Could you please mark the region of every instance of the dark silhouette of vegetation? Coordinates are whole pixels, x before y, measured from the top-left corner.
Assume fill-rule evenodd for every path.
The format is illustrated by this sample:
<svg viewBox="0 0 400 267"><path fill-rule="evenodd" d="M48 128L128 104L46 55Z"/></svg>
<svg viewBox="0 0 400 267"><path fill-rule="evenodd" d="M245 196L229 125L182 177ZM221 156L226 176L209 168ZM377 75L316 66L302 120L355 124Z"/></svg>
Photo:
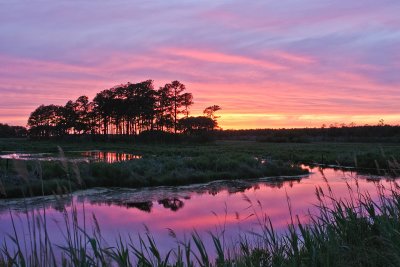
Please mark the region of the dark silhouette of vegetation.
<svg viewBox="0 0 400 267"><path fill-rule="evenodd" d="M65 106L55 105L42 105L32 112L28 121L29 137L34 138L45 139L53 137L62 137L67 140L76 136L90 135L93 140L101 141L111 139L116 141L121 140L125 141L134 136L133 140L141 142L151 142L158 141L162 142L181 141L208 141L213 139L236 140L254 140L262 142L277 142L300 143L333 141L334 142L400 142L400 126L386 125L382 119L375 125L368 125L358 126L354 123L346 124L333 123L327 127L324 123L321 128L225 130L219 129L216 112L222 109L219 105L212 105L204 109L203 116L190 116L190 109L193 104L193 95L186 91L186 86L177 80L155 89L152 79L141 82L123 84L98 92L91 102L87 96L81 96L74 101L68 101ZM0 137L25 136L26 132L23 127L10 129L3 125L0 129Z"/></svg>
<svg viewBox="0 0 400 267"><path fill-rule="evenodd" d="M128 208L136 208L140 210L145 212L150 213L153 206L153 203L151 201L148 201L144 202L128 202L118 205L122 205Z"/></svg>
<svg viewBox="0 0 400 267"><path fill-rule="evenodd" d="M65 106L53 105L42 105L32 112L28 121L29 135L34 138L41 138L60 137L68 135L111 135L138 136L146 132L159 132L192 134L199 131L203 132L212 130L217 127L216 117L214 113L221 108L215 105L206 109L205 116L195 117L189 117L190 108L193 104L193 94L186 92L186 86L178 81L173 81L156 90L151 79L143 82L122 84L99 92L91 102L87 96L81 96L75 101L68 101Z"/></svg>
<svg viewBox="0 0 400 267"><path fill-rule="evenodd" d="M0 123L0 138L22 137L26 137L28 133L28 132L26 128L21 126L11 126L7 124Z"/></svg>
<svg viewBox="0 0 400 267"><path fill-rule="evenodd" d="M173 198L167 198L159 200L158 199L158 203L163 205L164 208L170 209L170 210L175 212L184 207L184 202L180 199L175 197Z"/></svg>
<svg viewBox="0 0 400 267"><path fill-rule="evenodd" d="M287 129L258 129L213 131L213 138L227 140L252 140L262 142L291 143L327 142L391 142L395 143L400 142L400 126L396 125L371 125L357 126L353 125L343 125L339 126L335 125L330 125L332 127Z"/></svg>
<svg viewBox="0 0 400 267"><path fill-rule="evenodd" d="M203 114L207 117L213 119L215 122L218 117L219 119L219 116L216 116L215 113L220 110L221 110L221 107L218 105L212 105L214 106L210 106L205 109L204 108Z"/></svg>
<svg viewBox="0 0 400 267"><path fill-rule="evenodd" d="M189 117L180 119L179 128L182 132L191 134L194 133L205 132L210 131L216 128L218 126L217 125L216 121L215 121L210 118L202 116L197 116L199 117Z"/></svg>

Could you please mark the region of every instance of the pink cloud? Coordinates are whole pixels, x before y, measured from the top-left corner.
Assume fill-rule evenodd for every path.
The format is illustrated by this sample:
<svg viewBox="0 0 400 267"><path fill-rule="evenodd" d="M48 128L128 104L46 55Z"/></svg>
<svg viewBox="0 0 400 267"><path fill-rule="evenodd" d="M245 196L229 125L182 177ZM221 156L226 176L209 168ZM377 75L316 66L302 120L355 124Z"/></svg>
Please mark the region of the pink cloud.
<svg viewBox="0 0 400 267"><path fill-rule="evenodd" d="M296 63L306 64L310 64L315 63L315 60L312 58L311 57L298 54L295 54L282 51L278 51L274 53L274 55L285 60L290 61Z"/></svg>
<svg viewBox="0 0 400 267"><path fill-rule="evenodd" d="M258 59L254 59L249 57L234 55L223 53L210 51L206 51L191 49L179 49L170 48L163 50L165 53L188 58L200 61L220 63L227 64L243 65L247 65L264 68L272 70L283 70L287 68L285 66L270 62Z"/></svg>

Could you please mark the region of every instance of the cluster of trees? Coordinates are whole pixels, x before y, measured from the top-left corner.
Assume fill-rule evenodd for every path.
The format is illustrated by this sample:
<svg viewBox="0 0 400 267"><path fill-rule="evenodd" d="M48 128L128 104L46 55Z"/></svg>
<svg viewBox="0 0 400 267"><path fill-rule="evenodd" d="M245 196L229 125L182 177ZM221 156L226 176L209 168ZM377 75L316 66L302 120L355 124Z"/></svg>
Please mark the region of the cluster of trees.
<svg viewBox="0 0 400 267"><path fill-rule="evenodd" d="M20 137L26 137L27 135L27 130L25 127L19 126L11 126L7 124L0 123L0 138Z"/></svg>
<svg viewBox="0 0 400 267"><path fill-rule="evenodd" d="M186 91L186 86L178 81L173 81L155 90L152 79L143 82L122 84L98 93L91 102L87 96L80 96L76 101L68 101L64 106L56 105L42 105L32 112L28 121L29 135L36 137L42 137L61 136L69 134L96 134L137 135L145 131L159 131L175 133L189 133L212 130L218 127L215 112L221 108L216 105L204 109L204 116L194 117L189 116L190 108L193 104L193 95Z"/></svg>
<svg viewBox="0 0 400 267"><path fill-rule="evenodd" d="M380 122L379 124L375 125L356 126L355 124L346 125L342 124L335 124L328 128L324 126L320 128L308 128L286 129L260 129L238 130L231 130L217 131L213 132L213 137L219 139L242 140L254 140L264 142L318 142L322 141L335 142L400 142L400 126L383 124ZM334 125L341 125L337 127Z"/></svg>

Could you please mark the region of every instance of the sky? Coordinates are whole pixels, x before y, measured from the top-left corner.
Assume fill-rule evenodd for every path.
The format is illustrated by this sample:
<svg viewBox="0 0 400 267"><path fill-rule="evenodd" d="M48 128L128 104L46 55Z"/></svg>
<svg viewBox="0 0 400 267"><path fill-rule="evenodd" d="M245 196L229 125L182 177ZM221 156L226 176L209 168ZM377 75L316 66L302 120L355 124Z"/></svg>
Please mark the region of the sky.
<svg viewBox="0 0 400 267"><path fill-rule="evenodd" d="M359 1L337 0L227 1L211 0L182 1L92 0L69 1L56 0L0 0L0 122L25 126L30 113L41 104L63 104L82 95L93 98L97 92L122 83L152 79L157 88L173 80L180 80L195 97L191 115L200 115L205 107L216 104L221 106L219 125L225 129L314 127L336 123L377 124L382 118L385 123L400 124L400 0L367 0Z"/></svg>

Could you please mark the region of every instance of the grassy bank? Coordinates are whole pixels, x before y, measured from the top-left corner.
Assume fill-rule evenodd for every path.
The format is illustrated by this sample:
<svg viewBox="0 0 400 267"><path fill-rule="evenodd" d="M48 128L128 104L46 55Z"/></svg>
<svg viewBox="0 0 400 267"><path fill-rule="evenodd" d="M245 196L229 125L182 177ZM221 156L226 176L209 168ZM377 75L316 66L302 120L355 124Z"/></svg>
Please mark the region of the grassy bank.
<svg viewBox="0 0 400 267"><path fill-rule="evenodd" d="M41 152L58 152L58 145L65 151L103 150L108 151L121 151L129 153L144 155L171 156L180 156L219 155L222 153L242 153L253 157L268 158L279 160L307 163L312 163L339 164L345 166L356 166L362 168L376 168L378 163L380 167L390 169L387 162L395 160L400 161L400 143L391 143L382 144L378 143L349 143L327 142L323 143L319 142L311 143L276 143L249 141L217 141L213 143L197 144L139 144L115 142L78 142L46 141L32 141L21 139L0 139L0 151L18 151Z"/></svg>
<svg viewBox="0 0 400 267"><path fill-rule="evenodd" d="M93 219L93 229L84 225L79 225L76 210L69 213L64 210L64 220L62 227L65 239L63 244L53 244L46 228L46 216L42 213L27 212L31 224L26 226L27 239L21 239L21 235L16 232L10 234L9 239L4 241L0 254L0 266L167 266L367 266L400 266L400 197L397 186L393 183L393 189L389 190L378 188L379 196L375 201L367 194L362 194L355 188L349 191L348 200L336 199L330 189L316 188L316 201L319 211L311 215L309 224L302 224L294 214L284 233L277 233L266 215L257 213L257 203L246 200L257 216L260 229L259 233L250 233L237 237L237 243L225 244L220 233L213 233L210 237L214 245L214 250L207 250L203 240L195 231L188 240L176 240L178 245L163 254L157 246L157 241L147 232L136 240L132 236L118 237L115 246L111 247L104 242L99 225L95 217ZM24 242L28 242L30 246L27 250ZM176 238L172 230L170 238ZM288 205L290 210L290 199Z"/></svg>
<svg viewBox="0 0 400 267"><path fill-rule="evenodd" d="M102 186L136 187L166 185L181 185L206 182L221 179L241 179L274 176L297 175L306 173L298 167L300 163L313 164L318 163L357 167L361 171L382 174L389 174L398 175L400 167L400 144L342 143L265 143L250 141L220 141L204 144L185 144L167 145L163 144L151 145L125 143L97 142L71 142L35 141L20 139L0 139L0 146L1 152L9 151L44 152L59 153L58 145L66 152L71 151L99 150L124 152L144 156L140 159L110 164L102 163L69 163L65 161L57 162L8 162L0 159L0 172L1 182L0 187L3 197L15 197L68 192L72 190Z"/></svg>
<svg viewBox="0 0 400 267"><path fill-rule="evenodd" d="M184 156L171 156L164 155L158 156L145 156L140 159L109 164L104 162L82 163L70 162L66 160L56 161L26 161L10 160L8 168L3 164L1 168L2 196L7 198L59 193L67 193L77 189L83 189L95 187L128 187L132 188L165 185L185 185L197 183L203 183L215 180L245 179L272 176L288 176L305 174L309 172L288 162L276 160L272 161L264 161L242 153L220 153L220 154Z"/></svg>

